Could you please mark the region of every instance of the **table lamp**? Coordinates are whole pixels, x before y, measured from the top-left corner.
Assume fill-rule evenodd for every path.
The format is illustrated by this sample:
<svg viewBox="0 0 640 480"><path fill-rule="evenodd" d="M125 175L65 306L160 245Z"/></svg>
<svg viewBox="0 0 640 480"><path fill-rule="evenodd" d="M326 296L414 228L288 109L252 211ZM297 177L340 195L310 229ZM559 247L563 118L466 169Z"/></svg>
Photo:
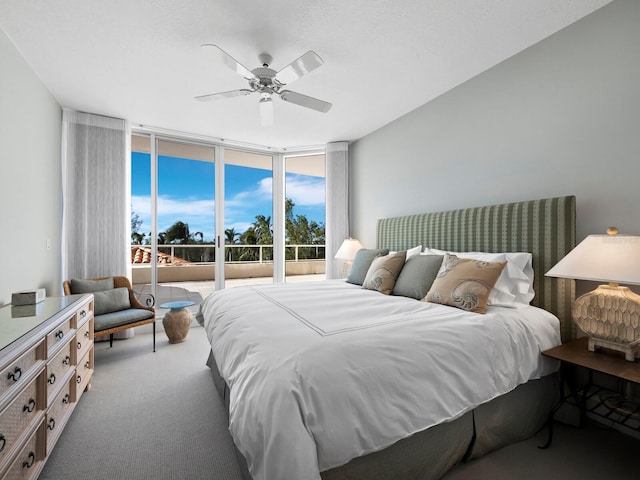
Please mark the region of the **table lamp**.
<svg viewBox="0 0 640 480"><path fill-rule="evenodd" d="M640 236L630 235L617 235L616 227L610 227L605 235L589 235L552 268L546 274L546 276L603 282L609 282L576 299L572 308L572 315L577 324L588 336L588 349L593 352L597 346L624 352L626 360L633 362L640 352L640 296L619 283L636 285L640 285Z"/></svg>
<svg viewBox="0 0 640 480"><path fill-rule="evenodd" d="M345 239L333 258L345 261L346 268L344 269L348 270L355 257L356 253L363 248L362 244L356 239L350 238ZM345 272L343 270L343 275Z"/></svg>

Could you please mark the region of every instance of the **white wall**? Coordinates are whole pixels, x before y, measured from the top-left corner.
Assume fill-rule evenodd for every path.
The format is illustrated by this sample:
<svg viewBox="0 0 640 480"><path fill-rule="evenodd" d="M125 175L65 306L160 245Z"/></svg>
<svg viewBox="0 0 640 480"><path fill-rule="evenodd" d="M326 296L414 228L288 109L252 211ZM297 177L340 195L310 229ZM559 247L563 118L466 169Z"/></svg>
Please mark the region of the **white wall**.
<svg viewBox="0 0 640 480"><path fill-rule="evenodd" d="M0 305L11 303L11 292L36 288L46 288L48 295L60 295L61 175L60 164L61 108L1 29L0 31L0 278ZM50 250L47 250L47 239L50 239Z"/></svg>
<svg viewBox="0 0 640 480"><path fill-rule="evenodd" d="M575 194L577 198L577 241L592 233L604 233L609 224L617 226L622 233L640 235L640 0L617 0L598 11L351 145L350 150L351 184L351 234L368 247L375 246L375 223L378 218Z"/></svg>

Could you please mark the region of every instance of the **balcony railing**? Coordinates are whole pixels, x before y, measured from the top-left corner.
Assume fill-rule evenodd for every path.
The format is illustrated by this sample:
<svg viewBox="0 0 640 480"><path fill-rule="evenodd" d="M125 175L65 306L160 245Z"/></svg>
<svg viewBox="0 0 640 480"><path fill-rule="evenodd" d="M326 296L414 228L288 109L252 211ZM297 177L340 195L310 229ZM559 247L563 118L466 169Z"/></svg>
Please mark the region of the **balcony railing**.
<svg viewBox="0 0 640 480"><path fill-rule="evenodd" d="M158 245L158 263L171 265L190 264L210 264L215 263L215 245L177 245ZM267 245L227 244L225 248L225 262L234 264L255 263L273 263L273 245ZM300 245L285 245L285 258L287 262L314 261L325 261L325 244L302 244ZM133 264L150 264L151 245L131 245Z"/></svg>

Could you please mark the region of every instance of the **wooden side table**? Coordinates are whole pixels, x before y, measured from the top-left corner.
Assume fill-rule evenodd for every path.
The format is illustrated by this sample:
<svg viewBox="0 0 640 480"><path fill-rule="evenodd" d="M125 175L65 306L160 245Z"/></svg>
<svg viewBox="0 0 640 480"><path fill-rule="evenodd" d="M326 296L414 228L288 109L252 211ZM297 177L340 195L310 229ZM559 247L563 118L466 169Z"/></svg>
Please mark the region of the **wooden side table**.
<svg viewBox="0 0 640 480"><path fill-rule="evenodd" d="M544 356L556 359L561 362L562 394L559 404L554 410L554 414L562 403L572 398L580 409L580 425L584 421L586 414L586 405L588 399L597 395L602 399L597 407L603 407L605 413L598 413L595 408L589 412L606 418L614 423L627 424L631 419L640 420L640 406L624 400L616 402L606 402L614 397L613 393L603 388L595 387L593 383L593 373L597 372L609 375L619 380L620 385L629 382L640 384L640 362L631 362L626 360L621 352L605 349L599 349L593 352L588 350L588 338L584 337L542 352ZM574 376L566 370L582 367L588 370L588 380L586 385L578 387ZM550 426L549 439L546 447L550 445L552 438L552 420ZM565 384L570 390L569 396L565 395ZM618 394L617 398L621 398Z"/></svg>

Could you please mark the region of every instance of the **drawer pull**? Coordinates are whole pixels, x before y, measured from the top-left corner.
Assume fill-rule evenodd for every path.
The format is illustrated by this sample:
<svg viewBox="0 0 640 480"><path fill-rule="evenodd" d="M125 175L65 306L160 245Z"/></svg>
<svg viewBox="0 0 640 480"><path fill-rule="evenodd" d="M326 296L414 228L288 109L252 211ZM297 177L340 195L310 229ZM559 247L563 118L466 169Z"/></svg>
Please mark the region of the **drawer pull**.
<svg viewBox="0 0 640 480"><path fill-rule="evenodd" d="M81 375L77 375L77 382L79 385L82 381L82 379Z"/></svg>
<svg viewBox="0 0 640 480"><path fill-rule="evenodd" d="M62 361L62 364L65 365L70 365L70 356L67 355Z"/></svg>
<svg viewBox="0 0 640 480"><path fill-rule="evenodd" d="M87 331L84 333L84 337L88 339L90 338L90 333L91 332Z"/></svg>
<svg viewBox="0 0 640 480"><path fill-rule="evenodd" d="M64 404L69 404L70 400L70 396L68 393L63 397L62 402Z"/></svg>
<svg viewBox="0 0 640 480"><path fill-rule="evenodd" d="M86 311L84 310L83 309L80 313L80 317L82 318L86 316Z"/></svg>
<svg viewBox="0 0 640 480"><path fill-rule="evenodd" d="M52 430L55 428L55 424L56 424L55 420L53 417L49 419L47 427L48 430Z"/></svg>
<svg viewBox="0 0 640 480"><path fill-rule="evenodd" d="M23 412L29 412L29 413L33 412L36 406L36 403L34 399L32 398L30 398L28 402L28 404L23 406Z"/></svg>
<svg viewBox="0 0 640 480"><path fill-rule="evenodd" d="M32 450L28 455L28 460L23 463L22 466L24 468L31 468L33 465L35 461L35 454Z"/></svg>
<svg viewBox="0 0 640 480"><path fill-rule="evenodd" d="M77 348L79 351L82 347L82 343L81 342L77 342Z"/></svg>
<svg viewBox="0 0 640 480"><path fill-rule="evenodd" d="M64 331L62 330L58 330L55 335L55 339L56 338L59 340L63 338L64 336Z"/></svg>
<svg viewBox="0 0 640 480"><path fill-rule="evenodd" d="M91 362L87 361L84 366L86 369L90 369L90 363Z"/></svg>
<svg viewBox="0 0 640 480"><path fill-rule="evenodd" d="M56 379L56 377L54 373L51 373L47 381L48 381L49 384L53 385L55 383Z"/></svg>
<svg viewBox="0 0 640 480"><path fill-rule="evenodd" d="M6 445L6 439L4 435L0 434L0 451L1 453L4 449Z"/></svg>
<svg viewBox="0 0 640 480"><path fill-rule="evenodd" d="M16 366L13 372L9 372L8 375L8 379L15 381L13 382L18 381L18 380L21 376L22 372L21 368L18 366Z"/></svg>

